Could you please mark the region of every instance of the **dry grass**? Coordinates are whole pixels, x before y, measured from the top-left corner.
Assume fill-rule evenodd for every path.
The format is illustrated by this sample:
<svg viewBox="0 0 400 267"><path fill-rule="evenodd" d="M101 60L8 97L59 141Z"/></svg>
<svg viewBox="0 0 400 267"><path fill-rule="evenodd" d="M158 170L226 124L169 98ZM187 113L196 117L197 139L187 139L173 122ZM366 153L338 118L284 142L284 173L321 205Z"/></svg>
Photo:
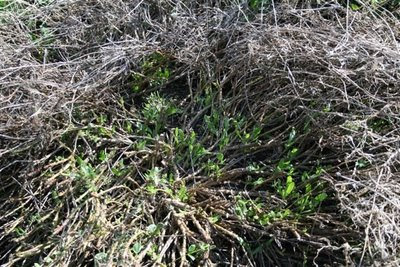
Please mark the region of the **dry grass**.
<svg viewBox="0 0 400 267"><path fill-rule="evenodd" d="M398 9L387 4L393 11L366 5L357 12L337 4L314 6L311 1L275 2L260 12L244 3L236 5L234 1L170 1L75 0L71 1L29 1L16 1L0 10L0 260L5 266L65 266L90 265L101 266L162 265L181 266L194 265L269 266L381 264L397 266L400 259L400 91L400 26ZM295 185L293 191L288 190L289 175ZM317 202L322 193L327 198ZM301 208L301 201L309 204Z"/></svg>

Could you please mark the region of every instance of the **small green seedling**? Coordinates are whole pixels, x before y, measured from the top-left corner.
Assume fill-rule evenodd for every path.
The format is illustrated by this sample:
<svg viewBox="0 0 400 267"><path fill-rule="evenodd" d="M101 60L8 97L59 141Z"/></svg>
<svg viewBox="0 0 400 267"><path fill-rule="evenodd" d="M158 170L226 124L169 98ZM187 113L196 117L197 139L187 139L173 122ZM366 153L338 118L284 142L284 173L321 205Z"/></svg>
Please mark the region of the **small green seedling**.
<svg viewBox="0 0 400 267"><path fill-rule="evenodd" d="M210 249L210 245L205 243L200 243L198 244L192 244L188 247L187 251L187 255L191 261L195 261L197 258L201 257L204 253Z"/></svg>
<svg viewBox="0 0 400 267"><path fill-rule="evenodd" d="M160 96L158 92L156 93L151 93L147 98L142 110L142 114L146 122L154 126L154 130L152 132L152 136L154 137L159 134L163 131L166 124L166 121L169 117L178 113L178 109L170 102L164 98ZM148 127L141 123L137 125L143 128L138 130L142 133L144 128L144 133L148 133L149 129Z"/></svg>
<svg viewBox="0 0 400 267"><path fill-rule="evenodd" d="M139 255L140 253L143 249L143 244L142 246L141 242L137 241L139 242L135 242L131 249L132 251L135 255Z"/></svg>

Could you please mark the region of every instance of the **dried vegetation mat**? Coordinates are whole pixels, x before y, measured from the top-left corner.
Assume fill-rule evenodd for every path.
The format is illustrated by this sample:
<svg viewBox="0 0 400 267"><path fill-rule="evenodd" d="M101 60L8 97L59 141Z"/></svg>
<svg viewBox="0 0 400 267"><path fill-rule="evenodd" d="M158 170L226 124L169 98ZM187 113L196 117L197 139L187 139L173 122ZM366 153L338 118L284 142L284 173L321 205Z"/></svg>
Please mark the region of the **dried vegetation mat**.
<svg viewBox="0 0 400 267"><path fill-rule="evenodd" d="M394 1L359 2L318 4L308 1L177 1L72 0L68 1L2 1L0 7L0 262L6 266L305 266L399 265L400 249L400 28L398 8Z"/></svg>

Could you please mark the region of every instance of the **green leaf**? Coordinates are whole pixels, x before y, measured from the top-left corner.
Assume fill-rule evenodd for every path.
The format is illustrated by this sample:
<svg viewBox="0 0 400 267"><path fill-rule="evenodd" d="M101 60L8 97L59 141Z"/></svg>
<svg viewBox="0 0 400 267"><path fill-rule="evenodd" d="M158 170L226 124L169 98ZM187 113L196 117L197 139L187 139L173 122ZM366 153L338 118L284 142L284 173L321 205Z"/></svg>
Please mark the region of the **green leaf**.
<svg viewBox="0 0 400 267"><path fill-rule="evenodd" d="M207 150L203 147L199 145L197 145L196 153L196 157L197 159L206 154L207 152Z"/></svg>
<svg viewBox="0 0 400 267"><path fill-rule="evenodd" d="M258 127L258 126L254 128L253 127L252 135L252 139L255 140L259 137L260 134L262 129L260 128L262 127Z"/></svg>
<svg viewBox="0 0 400 267"><path fill-rule="evenodd" d="M145 178L148 182L152 182L156 185L158 185L160 182L161 176L161 172L162 172L161 168L157 167L156 167L149 170L148 171L144 176Z"/></svg>
<svg viewBox="0 0 400 267"><path fill-rule="evenodd" d="M186 186L182 185L179 190L178 192L178 196L179 198L182 202L186 202L187 201L189 197L188 198L187 190Z"/></svg>
<svg viewBox="0 0 400 267"><path fill-rule="evenodd" d="M292 176L287 176L286 186L284 194L285 197L289 196L291 194L295 187L295 183L293 181Z"/></svg>
<svg viewBox="0 0 400 267"><path fill-rule="evenodd" d="M301 177L301 181L303 182L307 180L308 178L309 180L309 175L307 171L303 172L303 173Z"/></svg>
<svg viewBox="0 0 400 267"><path fill-rule="evenodd" d="M101 150L99 153L99 157L98 155L99 160L103 162L104 161L107 159L107 155L105 151L106 150Z"/></svg>
<svg viewBox="0 0 400 267"><path fill-rule="evenodd" d="M157 224L152 224L148 225L146 229L149 234L155 236L153 235L158 235L160 233L161 225L159 224L155 225Z"/></svg>
<svg viewBox="0 0 400 267"><path fill-rule="evenodd" d="M133 245L132 250L135 254L136 255L137 255L141 252L143 247L141 243L139 242L137 242Z"/></svg>
<svg viewBox="0 0 400 267"><path fill-rule="evenodd" d="M199 244L200 250L204 252L205 251L209 250L210 249L210 245L202 242L202 243Z"/></svg>
<svg viewBox="0 0 400 267"><path fill-rule="evenodd" d="M146 186L146 189L150 194L155 195L157 193L158 189L153 185L150 185Z"/></svg>
<svg viewBox="0 0 400 267"><path fill-rule="evenodd" d="M293 148L290 152L290 156L292 157L296 156L298 152L298 148Z"/></svg>
<svg viewBox="0 0 400 267"><path fill-rule="evenodd" d="M188 249L188 253L190 254L194 254L197 250L197 248L196 244L191 244Z"/></svg>
<svg viewBox="0 0 400 267"><path fill-rule="evenodd" d="M178 109L174 106L172 106L172 105L168 107L166 112L167 114L167 116L171 116L177 113L178 113Z"/></svg>
<svg viewBox="0 0 400 267"><path fill-rule="evenodd" d="M103 252L100 252L98 253L94 256L95 260L99 263L106 263L108 258L108 257L107 253Z"/></svg>
<svg viewBox="0 0 400 267"><path fill-rule="evenodd" d="M293 143L295 139L296 135L296 131L293 127L289 135L288 143Z"/></svg>
<svg viewBox="0 0 400 267"><path fill-rule="evenodd" d="M197 258L195 257L198 251L197 245L195 244L191 244L188 249L187 254L187 255L190 259L191 260L193 261Z"/></svg>
<svg viewBox="0 0 400 267"><path fill-rule="evenodd" d="M290 167L291 163L290 161L284 160L280 160L278 164L277 169L278 171L282 171L288 169Z"/></svg>
<svg viewBox="0 0 400 267"><path fill-rule="evenodd" d="M218 161L222 163L224 160L224 155L221 153L217 153L217 156L216 156L218 160Z"/></svg>
<svg viewBox="0 0 400 267"><path fill-rule="evenodd" d="M140 89L139 85L136 84L132 86L132 90L134 93L138 93L140 90Z"/></svg>
<svg viewBox="0 0 400 267"><path fill-rule="evenodd" d="M265 181L265 179L261 177L260 177L252 183L254 185L252 186L257 186L263 184Z"/></svg>
<svg viewBox="0 0 400 267"><path fill-rule="evenodd" d="M212 223L216 223L220 220L220 216L218 215L214 215L210 217L209 216L209 221Z"/></svg>
<svg viewBox="0 0 400 267"><path fill-rule="evenodd" d="M327 194L323 192L323 193L318 194L315 198L315 200L319 202L319 203L325 200L328 196Z"/></svg>
<svg viewBox="0 0 400 267"><path fill-rule="evenodd" d="M87 178L91 179L95 177L95 173L93 168L89 163L83 162L82 163L80 167L80 171L83 178Z"/></svg>
<svg viewBox="0 0 400 267"><path fill-rule="evenodd" d="M20 227L16 227L14 231L15 231L16 235L20 237L21 236L25 235L26 233L26 231Z"/></svg>
<svg viewBox="0 0 400 267"><path fill-rule="evenodd" d="M354 3L352 3L351 2L350 7L353 11L357 11L361 9L361 6L358 5Z"/></svg>
<svg viewBox="0 0 400 267"><path fill-rule="evenodd" d="M369 164L369 162L368 161L364 159L361 159L356 162L356 167L361 168L359 169L367 167Z"/></svg>
<svg viewBox="0 0 400 267"><path fill-rule="evenodd" d="M170 72L168 68L165 68L164 73L164 78L168 78L167 79L170 77Z"/></svg>
<svg viewBox="0 0 400 267"><path fill-rule="evenodd" d="M306 186L306 193L307 193L311 192L312 188L311 184L307 183Z"/></svg>

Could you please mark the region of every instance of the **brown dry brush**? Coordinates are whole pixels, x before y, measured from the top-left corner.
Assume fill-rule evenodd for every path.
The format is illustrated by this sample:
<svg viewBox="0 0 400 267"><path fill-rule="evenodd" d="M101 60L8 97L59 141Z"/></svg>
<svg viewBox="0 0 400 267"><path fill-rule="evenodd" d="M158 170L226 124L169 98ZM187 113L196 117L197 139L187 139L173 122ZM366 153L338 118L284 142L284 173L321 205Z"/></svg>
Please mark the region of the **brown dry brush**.
<svg viewBox="0 0 400 267"><path fill-rule="evenodd" d="M274 2L261 11L245 2L239 4L232 1L74 1L50 1L46 4L18 1L0 11L0 262L7 266L29 266L35 264L58 266L95 265L100 266L157 265L179 266L220 264L234 266L306 265L399 264L400 243L400 174L398 169L400 156L400 58L398 13L366 6L357 12L335 3L316 5L309 1ZM299 210L295 200L277 192L276 181L286 182L287 171L276 166L290 159L298 193L306 193L306 183L300 179L301 173L320 171L309 184L327 193L328 198L310 211ZM147 136L139 128L145 125L154 132L155 122L147 119L143 111L147 98L155 92L172 101L179 110L177 114L163 118L158 134ZM176 127L183 131L183 141L194 135L195 145L208 152L197 158L187 151L194 149L177 142ZM244 142L231 124L238 117L245 118L241 130L248 132L258 127L258 139ZM150 80L150 72L166 65L171 71L167 81L156 84ZM145 71L144 63L155 55L163 59ZM169 185L148 180L151 175L157 178L172 177ZM260 224L257 218L278 211L284 212ZM219 116L213 133L207 127L214 113ZM138 74L148 75L137 85L133 77ZM160 186L151 193L150 186Z"/></svg>

